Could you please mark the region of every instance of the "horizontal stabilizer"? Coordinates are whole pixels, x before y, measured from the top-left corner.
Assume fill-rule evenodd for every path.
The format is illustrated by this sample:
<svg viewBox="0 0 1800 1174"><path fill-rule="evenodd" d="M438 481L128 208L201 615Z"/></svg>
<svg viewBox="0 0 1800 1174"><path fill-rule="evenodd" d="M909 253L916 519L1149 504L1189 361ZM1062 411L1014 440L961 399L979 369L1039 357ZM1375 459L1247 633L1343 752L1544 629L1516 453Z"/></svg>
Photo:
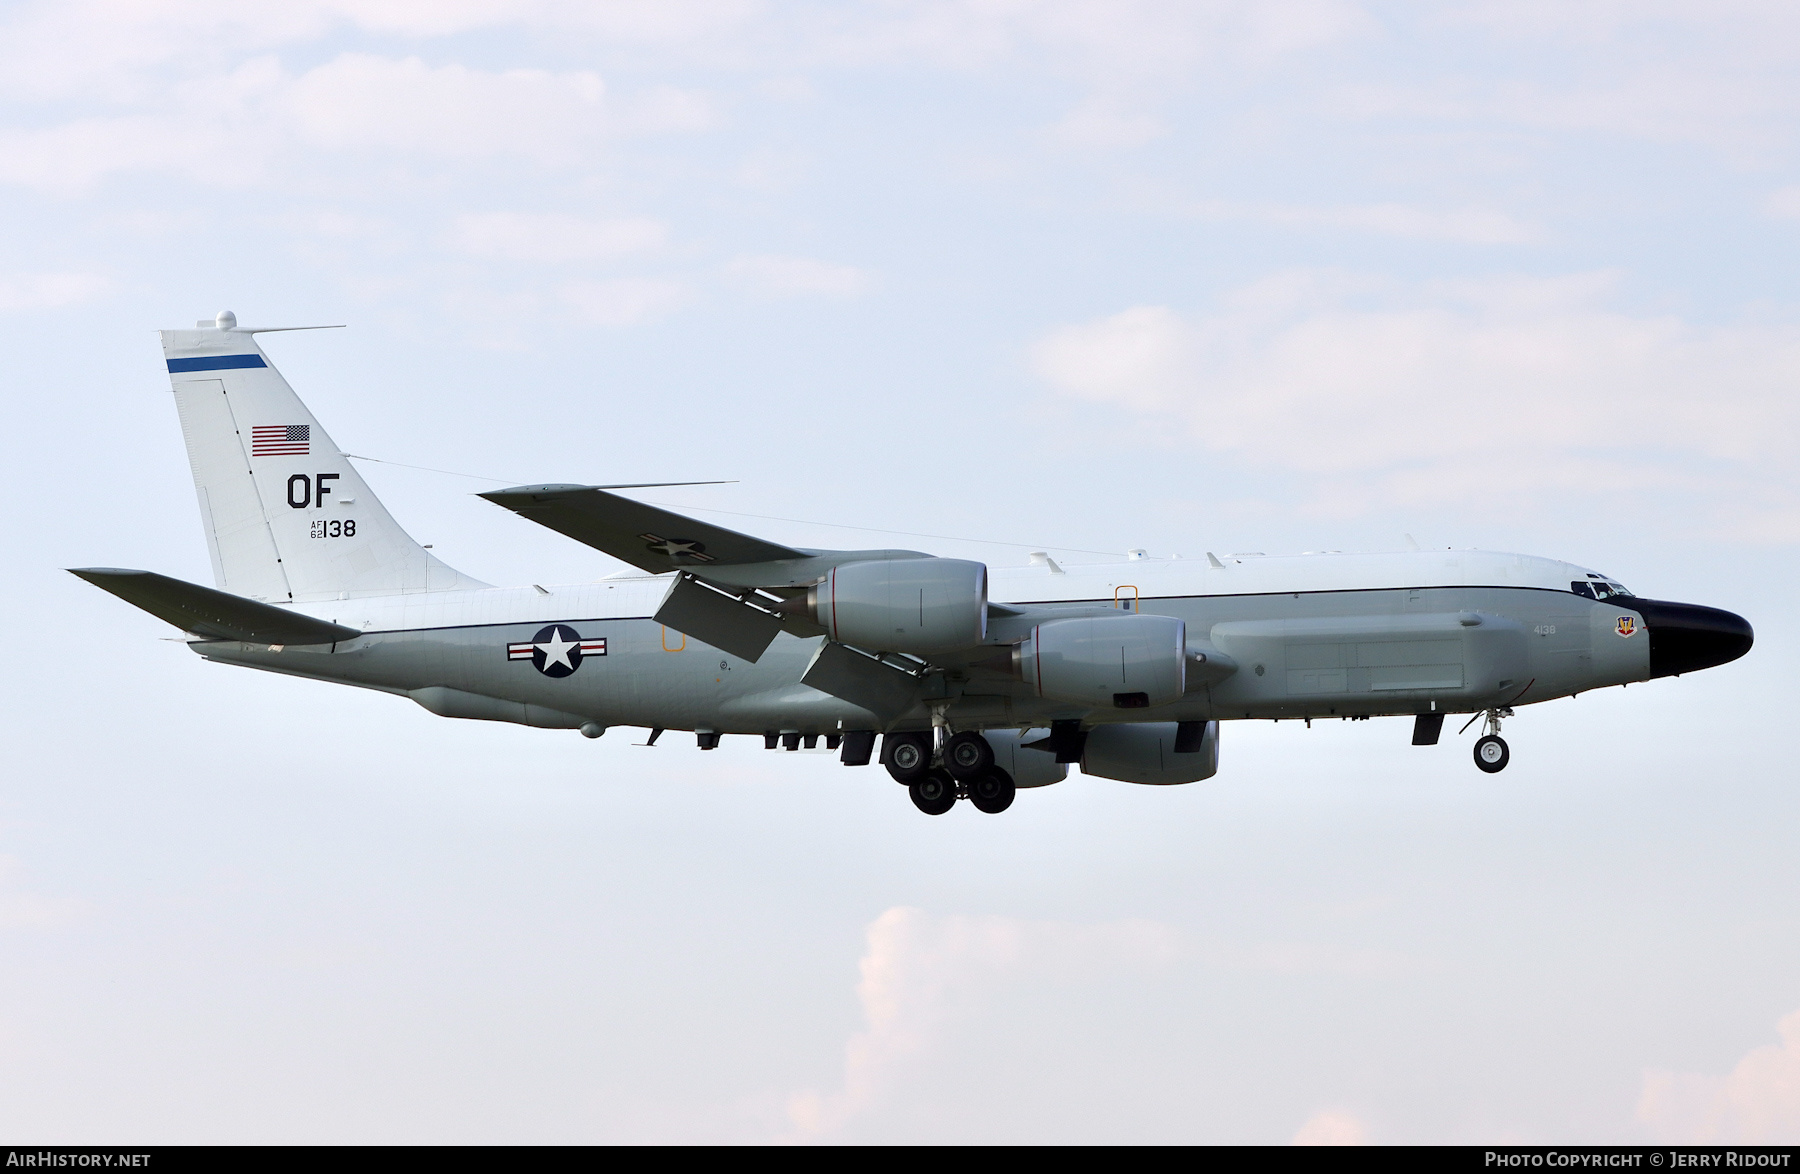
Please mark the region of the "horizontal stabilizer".
<svg viewBox="0 0 1800 1174"><path fill-rule="evenodd" d="M194 635L209 639L301 646L347 640L360 635L357 630L299 614L271 605L147 571L111 568L71 569L71 573Z"/></svg>
<svg viewBox="0 0 1800 1174"><path fill-rule="evenodd" d="M688 575L678 575L653 618L657 622L750 662L757 662L782 628L782 618L703 585Z"/></svg>

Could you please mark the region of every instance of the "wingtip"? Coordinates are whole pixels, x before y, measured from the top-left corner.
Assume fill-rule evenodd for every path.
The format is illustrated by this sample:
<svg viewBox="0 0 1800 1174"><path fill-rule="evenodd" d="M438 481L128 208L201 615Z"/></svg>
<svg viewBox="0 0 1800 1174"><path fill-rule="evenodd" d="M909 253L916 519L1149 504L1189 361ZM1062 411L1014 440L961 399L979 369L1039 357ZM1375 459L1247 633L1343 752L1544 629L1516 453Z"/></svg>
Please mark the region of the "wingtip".
<svg viewBox="0 0 1800 1174"><path fill-rule="evenodd" d="M136 569L108 567L85 567L81 568L64 568L67 572L87 580L92 576L100 576L105 577L149 574L152 572Z"/></svg>
<svg viewBox="0 0 1800 1174"><path fill-rule="evenodd" d="M593 489L591 485L551 483L519 486L482 492L476 495L491 501L499 502L520 497L535 497Z"/></svg>

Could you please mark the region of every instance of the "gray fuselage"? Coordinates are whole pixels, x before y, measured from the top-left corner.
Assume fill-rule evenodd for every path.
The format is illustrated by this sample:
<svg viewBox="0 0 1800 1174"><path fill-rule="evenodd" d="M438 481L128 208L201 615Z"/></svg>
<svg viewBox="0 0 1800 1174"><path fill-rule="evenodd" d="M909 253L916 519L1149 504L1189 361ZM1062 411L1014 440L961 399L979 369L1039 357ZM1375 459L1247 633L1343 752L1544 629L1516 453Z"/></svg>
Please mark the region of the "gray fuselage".
<svg viewBox="0 0 1800 1174"><path fill-rule="evenodd" d="M1107 566L994 570L993 601L1050 610L1110 608L1176 617L1186 622L1189 648L1210 659L1189 669L1187 691L1177 703L1140 709L1084 708L1036 696L1026 683L972 657L922 676L913 708L886 719L799 681L823 637L782 633L755 664L732 656L652 621L669 577L634 574L565 588L504 588L342 600L299 609L365 631L357 639L305 648L197 641L193 647L208 659L407 695L438 714L561 728L593 723L735 733L927 729L932 702L940 702L952 729L1027 728L1075 718L1086 723L1348 717L1478 711L1528 704L1652 677L1651 638L1631 596L1600 600L1575 593L1570 585L1602 578L1557 560L1468 551L1213 560L1140 560ZM558 624L589 645L566 672L515 652ZM1029 632L1018 618L995 614L986 644L1001 650Z"/></svg>

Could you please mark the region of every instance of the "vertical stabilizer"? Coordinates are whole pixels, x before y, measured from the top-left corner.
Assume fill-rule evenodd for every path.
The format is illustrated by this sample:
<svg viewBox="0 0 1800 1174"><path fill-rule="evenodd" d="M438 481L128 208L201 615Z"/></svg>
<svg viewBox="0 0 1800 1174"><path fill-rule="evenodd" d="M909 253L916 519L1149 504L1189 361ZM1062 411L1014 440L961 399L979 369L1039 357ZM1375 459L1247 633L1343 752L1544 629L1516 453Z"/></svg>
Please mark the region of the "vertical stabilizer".
<svg viewBox="0 0 1800 1174"><path fill-rule="evenodd" d="M224 312L216 325L160 333L190 460L217 586L234 594L277 603L486 587L437 560L401 529L258 346L253 330L237 328L234 316Z"/></svg>

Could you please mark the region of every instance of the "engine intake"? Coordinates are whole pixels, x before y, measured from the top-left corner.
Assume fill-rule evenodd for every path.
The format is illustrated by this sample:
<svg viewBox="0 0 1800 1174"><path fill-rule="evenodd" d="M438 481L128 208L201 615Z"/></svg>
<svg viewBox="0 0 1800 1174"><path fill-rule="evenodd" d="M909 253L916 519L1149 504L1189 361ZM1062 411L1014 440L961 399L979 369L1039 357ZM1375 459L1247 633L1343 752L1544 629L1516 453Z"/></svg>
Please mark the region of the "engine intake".
<svg viewBox="0 0 1800 1174"><path fill-rule="evenodd" d="M797 610L825 628L832 640L875 651L930 653L978 646L986 637L987 599L987 568L980 562L938 558L851 562L834 568L801 599L791 601L785 610Z"/></svg>
<svg viewBox="0 0 1800 1174"><path fill-rule="evenodd" d="M1030 637L1014 646L1014 673L1033 688L1037 696L1116 708L1142 708L1175 702L1185 693L1185 622L1174 617L1136 614L1100 617L1076 617L1047 621L1034 628Z"/></svg>

